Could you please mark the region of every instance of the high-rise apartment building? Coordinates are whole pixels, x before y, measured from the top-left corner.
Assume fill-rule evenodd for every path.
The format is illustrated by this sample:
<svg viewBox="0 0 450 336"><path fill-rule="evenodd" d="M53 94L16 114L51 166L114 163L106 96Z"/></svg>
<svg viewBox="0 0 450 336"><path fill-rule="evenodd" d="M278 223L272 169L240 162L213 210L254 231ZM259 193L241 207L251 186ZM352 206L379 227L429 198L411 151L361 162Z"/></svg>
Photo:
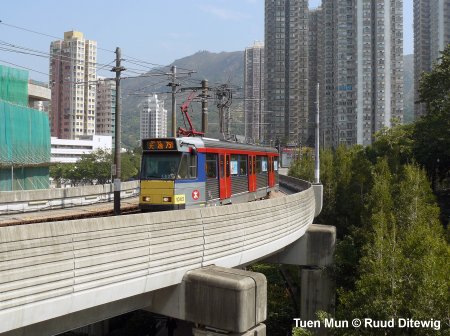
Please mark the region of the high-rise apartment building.
<svg viewBox="0 0 450 336"><path fill-rule="evenodd" d="M115 125L116 91L116 82L113 80L103 80L105 79L97 81L96 101L97 99L95 134L98 135L112 136L112 142L114 146L115 140Z"/></svg>
<svg viewBox="0 0 450 336"><path fill-rule="evenodd" d="M414 0L414 69L415 101L419 101L419 96L418 91L420 78L423 72L430 72L432 68L433 63L437 61L440 56L440 53L450 41L450 0ZM414 111L416 119L426 113L424 104L415 104Z"/></svg>
<svg viewBox="0 0 450 336"><path fill-rule="evenodd" d="M162 137L167 137L167 111L164 107L164 101L158 99L157 95L155 94L146 98L141 111L140 118L141 123L140 134L141 139L149 138Z"/></svg>
<svg viewBox="0 0 450 336"><path fill-rule="evenodd" d="M96 41L86 40L81 32L74 31L64 32L64 40L53 41L50 46L50 83L52 94L50 109L50 114L51 134L56 137L67 139L77 139L81 136L86 135L93 135L95 131L96 85L96 77L97 45Z"/></svg>
<svg viewBox="0 0 450 336"><path fill-rule="evenodd" d="M301 143L305 144L308 138L308 30L308 0L265 0L265 91L266 95L265 114L267 126L264 137L266 141L279 139L283 143Z"/></svg>
<svg viewBox="0 0 450 336"><path fill-rule="evenodd" d="M374 133L385 127L390 127L394 121L402 122L403 114L403 0L323 0L323 17L322 40L323 59L319 58L324 70L324 102L321 108L323 127L322 136L327 144L335 147L341 144L348 145L358 144L367 145L372 143Z"/></svg>
<svg viewBox="0 0 450 336"><path fill-rule="evenodd" d="M255 42L253 46L245 49L244 58L244 104L245 126L245 137L255 142L260 143L264 142L264 138L263 136L266 132L265 116L264 111L264 45L260 42Z"/></svg>

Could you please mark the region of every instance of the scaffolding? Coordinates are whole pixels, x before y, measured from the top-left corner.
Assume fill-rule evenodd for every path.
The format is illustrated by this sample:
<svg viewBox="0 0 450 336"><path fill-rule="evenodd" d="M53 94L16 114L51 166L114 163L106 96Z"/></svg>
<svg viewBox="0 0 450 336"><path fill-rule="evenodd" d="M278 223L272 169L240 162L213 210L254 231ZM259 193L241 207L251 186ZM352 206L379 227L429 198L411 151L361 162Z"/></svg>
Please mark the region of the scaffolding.
<svg viewBox="0 0 450 336"><path fill-rule="evenodd" d="M24 70L17 69L4 66L0 65L0 99L18 105L27 106L28 102L28 72Z"/></svg>
<svg viewBox="0 0 450 336"><path fill-rule="evenodd" d="M46 113L36 110L27 107L28 99L28 73L22 70L6 67L0 65L0 191L24 190L49 188L50 139L49 121Z"/></svg>

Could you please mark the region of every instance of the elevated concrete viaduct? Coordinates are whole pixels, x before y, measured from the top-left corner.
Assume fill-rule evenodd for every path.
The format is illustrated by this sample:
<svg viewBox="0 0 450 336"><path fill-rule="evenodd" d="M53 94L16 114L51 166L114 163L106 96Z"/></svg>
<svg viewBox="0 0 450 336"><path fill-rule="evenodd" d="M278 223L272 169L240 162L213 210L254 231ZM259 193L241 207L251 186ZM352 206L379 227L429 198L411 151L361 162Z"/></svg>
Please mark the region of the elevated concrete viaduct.
<svg viewBox="0 0 450 336"><path fill-rule="evenodd" d="M195 322L239 335L245 335L251 330L253 335L265 335L265 328L261 323L265 318L264 280L258 275L249 274L243 271L223 269L242 266L272 256L286 262L296 257L289 256L306 248L295 245L308 229L321 207L321 187L291 178L292 187L302 191L288 196L244 204L188 210L34 224L0 228L0 333L7 335L52 335L138 309L146 308L151 311ZM234 299L228 301L240 318L219 319L213 314L206 318L204 313L196 313L195 309L208 307L209 302L226 302L232 292ZM206 335L206 328L194 330L197 335ZM317 258L306 255L298 258L307 260ZM212 313L221 309L211 308ZM254 305L253 311L247 307Z"/></svg>

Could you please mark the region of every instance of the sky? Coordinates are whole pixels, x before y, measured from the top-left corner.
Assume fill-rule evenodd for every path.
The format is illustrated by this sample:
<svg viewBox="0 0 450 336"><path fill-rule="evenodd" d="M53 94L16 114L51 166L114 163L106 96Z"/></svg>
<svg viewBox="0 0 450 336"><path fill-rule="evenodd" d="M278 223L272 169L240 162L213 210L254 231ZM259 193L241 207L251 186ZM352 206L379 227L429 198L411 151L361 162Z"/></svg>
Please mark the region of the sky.
<svg viewBox="0 0 450 336"><path fill-rule="evenodd" d="M178 59L202 50L214 52L243 50L255 41L264 41L264 0L127 0L81 0L69 2L58 0L24 0L20 1L4 0L0 17L0 64L25 67L35 71L30 71L30 78L47 82L49 63L48 58L8 52L4 50L4 42L26 48L48 53L51 40L62 39L65 31L76 30L82 32L86 39L96 40L99 48L97 62L104 65L111 63L115 57L114 51L117 46L121 48L124 59L136 58L154 64L167 65ZM404 0L404 54L413 53L413 0ZM102 76L111 77L110 66L106 66L98 72ZM309 4L312 9L320 4L320 0L310 0ZM141 66L136 65L135 72L147 70Z"/></svg>

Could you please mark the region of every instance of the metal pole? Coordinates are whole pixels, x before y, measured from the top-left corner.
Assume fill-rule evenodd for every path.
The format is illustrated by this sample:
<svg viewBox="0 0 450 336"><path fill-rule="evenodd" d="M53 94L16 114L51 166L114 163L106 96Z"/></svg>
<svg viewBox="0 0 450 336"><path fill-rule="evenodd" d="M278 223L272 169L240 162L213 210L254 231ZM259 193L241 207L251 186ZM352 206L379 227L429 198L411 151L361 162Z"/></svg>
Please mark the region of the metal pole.
<svg viewBox="0 0 450 336"><path fill-rule="evenodd" d="M14 177L13 162L11 165L11 191L14 191L14 184L13 186L14 181Z"/></svg>
<svg viewBox="0 0 450 336"><path fill-rule="evenodd" d="M176 137L176 131L177 127L176 122L176 95L175 97L176 89L176 82L175 84L176 76L176 66L172 66L171 68L172 74L172 83L170 84L172 87L172 136L175 137Z"/></svg>
<svg viewBox="0 0 450 336"><path fill-rule="evenodd" d="M319 83L317 83L316 94L316 114L315 127L316 125L315 134L315 183L318 184L320 183L320 166L319 149L320 143L319 122L320 122L319 115Z"/></svg>
<svg viewBox="0 0 450 336"><path fill-rule="evenodd" d="M204 133L205 137L208 129L208 103L207 99L208 95L207 96L208 90L208 80L205 79L201 81L202 87L202 132Z"/></svg>
<svg viewBox="0 0 450 336"><path fill-rule="evenodd" d="M121 72L125 70L125 68L121 66L121 50L118 46L115 51L116 55L116 66L111 70L116 73L116 86L115 119L115 150L114 161L115 167L114 192L114 215L120 215L120 202L121 182L120 178L121 174L121 105L120 84L120 80Z"/></svg>

